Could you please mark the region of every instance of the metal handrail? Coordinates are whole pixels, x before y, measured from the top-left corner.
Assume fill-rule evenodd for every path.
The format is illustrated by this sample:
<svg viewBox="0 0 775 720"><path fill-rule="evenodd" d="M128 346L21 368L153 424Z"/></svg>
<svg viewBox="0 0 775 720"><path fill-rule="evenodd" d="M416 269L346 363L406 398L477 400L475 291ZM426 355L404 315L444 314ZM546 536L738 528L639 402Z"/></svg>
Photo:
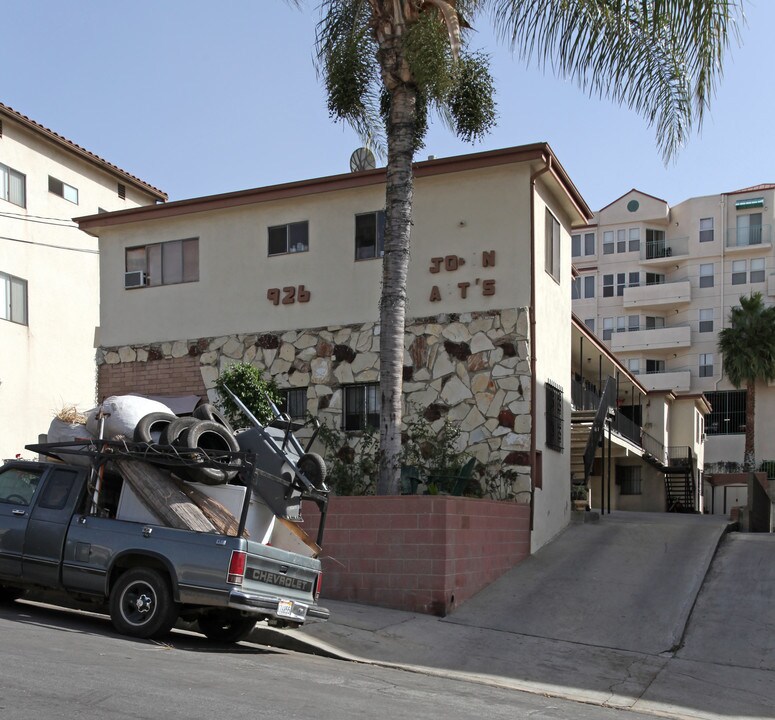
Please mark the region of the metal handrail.
<svg viewBox="0 0 775 720"><path fill-rule="evenodd" d="M615 412L616 402L616 383L615 379L609 376L606 381L594 421L587 442L584 454L584 466L585 482L589 481L598 445L603 436L605 426L611 414Z"/></svg>

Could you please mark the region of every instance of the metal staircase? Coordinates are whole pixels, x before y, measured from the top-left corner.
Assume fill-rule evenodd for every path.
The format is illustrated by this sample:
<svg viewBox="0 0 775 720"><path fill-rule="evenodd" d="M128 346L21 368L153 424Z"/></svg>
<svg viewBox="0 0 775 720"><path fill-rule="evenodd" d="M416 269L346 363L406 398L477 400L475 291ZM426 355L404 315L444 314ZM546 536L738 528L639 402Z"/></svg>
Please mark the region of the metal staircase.
<svg viewBox="0 0 775 720"><path fill-rule="evenodd" d="M696 501L696 484L694 478L691 448L680 448L681 454L674 453L679 448L668 448L668 464L664 468L666 507L666 512L693 513L697 512Z"/></svg>

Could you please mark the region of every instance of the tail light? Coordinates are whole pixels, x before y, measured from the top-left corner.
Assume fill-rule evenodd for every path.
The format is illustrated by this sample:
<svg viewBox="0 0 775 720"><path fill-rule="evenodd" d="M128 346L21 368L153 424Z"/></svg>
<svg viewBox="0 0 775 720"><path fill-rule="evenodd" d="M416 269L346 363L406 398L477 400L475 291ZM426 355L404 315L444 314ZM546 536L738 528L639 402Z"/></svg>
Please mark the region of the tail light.
<svg viewBox="0 0 775 720"><path fill-rule="evenodd" d="M315 585L314 597L316 600L319 598L322 586L322 572L318 572L317 579Z"/></svg>
<svg viewBox="0 0 775 720"><path fill-rule="evenodd" d="M233 550L232 552L229 564L227 578L227 582L231 584L241 585L242 584L246 568L246 561L247 553L244 551Z"/></svg>

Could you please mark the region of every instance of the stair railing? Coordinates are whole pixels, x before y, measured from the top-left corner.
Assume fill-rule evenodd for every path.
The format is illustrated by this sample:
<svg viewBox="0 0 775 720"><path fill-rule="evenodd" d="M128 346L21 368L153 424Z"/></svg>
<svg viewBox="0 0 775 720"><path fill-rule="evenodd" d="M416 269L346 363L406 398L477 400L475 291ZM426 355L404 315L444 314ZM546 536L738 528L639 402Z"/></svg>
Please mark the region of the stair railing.
<svg viewBox="0 0 775 720"><path fill-rule="evenodd" d="M584 453L584 472L585 482L589 482L598 445L603 437L606 424L616 412L616 382L614 378L609 376L606 381L588 439Z"/></svg>

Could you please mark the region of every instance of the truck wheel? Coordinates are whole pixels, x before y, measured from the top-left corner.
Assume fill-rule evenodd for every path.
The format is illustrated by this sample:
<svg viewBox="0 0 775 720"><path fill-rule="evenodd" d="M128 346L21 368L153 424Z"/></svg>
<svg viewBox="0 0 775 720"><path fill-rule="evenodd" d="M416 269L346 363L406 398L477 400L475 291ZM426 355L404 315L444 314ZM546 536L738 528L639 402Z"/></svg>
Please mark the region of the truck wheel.
<svg viewBox="0 0 775 720"><path fill-rule="evenodd" d="M253 629L256 623L256 618L242 616L239 611L225 610L209 613L198 617L198 624L200 632L213 642L224 643L235 643L246 638Z"/></svg>
<svg viewBox="0 0 775 720"><path fill-rule="evenodd" d="M147 568L135 568L127 571L119 577L110 594L110 615L113 625L119 633L139 638L148 638L161 636L169 632L178 617L178 607L174 602L168 581L157 571Z"/></svg>

